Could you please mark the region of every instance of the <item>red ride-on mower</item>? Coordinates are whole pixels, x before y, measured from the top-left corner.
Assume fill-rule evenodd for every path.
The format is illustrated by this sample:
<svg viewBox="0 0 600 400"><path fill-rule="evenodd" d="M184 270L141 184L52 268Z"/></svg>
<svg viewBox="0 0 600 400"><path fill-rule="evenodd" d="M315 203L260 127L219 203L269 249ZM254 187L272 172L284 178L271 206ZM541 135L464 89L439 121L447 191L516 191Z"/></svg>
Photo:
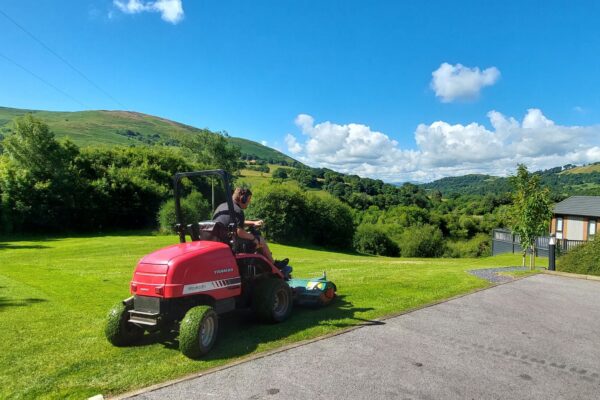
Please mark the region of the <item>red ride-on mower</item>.
<svg viewBox="0 0 600 400"><path fill-rule="evenodd" d="M313 279L291 279L260 254L243 252L238 246L235 225L225 226L219 222L207 221L188 224L183 224L180 199L182 178L216 176L222 179L231 220L235 221L234 211L228 174L222 170L176 173L174 181L175 208L177 219L176 230L181 242L156 251L144 257L138 262L130 286L131 297L119 303L110 311L105 331L108 341L117 346L127 346L140 340L146 331L179 328L179 343L181 352L188 357L197 358L207 353L215 343L219 326L218 315L240 308L251 308L260 320L266 322L282 322L290 316L293 304L328 305L336 295L336 286L325 277ZM186 243L186 236L192 240Z"/></svg>

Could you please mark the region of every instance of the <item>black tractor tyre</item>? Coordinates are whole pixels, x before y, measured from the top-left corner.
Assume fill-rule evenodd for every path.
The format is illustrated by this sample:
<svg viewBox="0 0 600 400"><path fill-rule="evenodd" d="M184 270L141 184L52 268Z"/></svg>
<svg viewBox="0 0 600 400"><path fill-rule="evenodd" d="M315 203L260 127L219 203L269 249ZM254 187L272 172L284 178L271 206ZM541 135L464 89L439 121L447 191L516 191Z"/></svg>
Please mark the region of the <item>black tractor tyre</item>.
<svg viewBox="0 0 600 400"><path fill-rule="evenodd" d="M189 358L194 359L201 357L210 351L216 341L218 330L218 316L212 307L208 306L197 306L190 309L186 314L180 324L179 333L179 347L181 352Z"/></svg>
<svg viewBox="0 0 600 400"><path fill-rule="evenodd" d="M130 316L128 310L130 309L122 302L120 302L111 309L108 315L105 328L105 336L111 344L121 347L133 344L141 340L144 334L144 329L134 324L128 322Z"/></svg>
<svg viewBox="0 0 600 400"><path fill-rule="evenodd" d="M273 323L285 321L291 315L293 304L293 297L292 290L286 282L280 279L270 278L261 281L257 283L254 289L252 303L253 310L260 321Z"/></svg>

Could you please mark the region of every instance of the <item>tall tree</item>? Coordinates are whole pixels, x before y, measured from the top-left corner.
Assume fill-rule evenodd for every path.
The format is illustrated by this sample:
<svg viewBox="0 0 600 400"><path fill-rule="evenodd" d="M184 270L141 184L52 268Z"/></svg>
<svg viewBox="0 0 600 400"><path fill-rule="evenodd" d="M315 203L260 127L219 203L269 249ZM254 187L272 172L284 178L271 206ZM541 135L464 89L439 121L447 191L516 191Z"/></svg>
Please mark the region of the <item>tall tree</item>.
<svg viewBox="0 0 600 400"><path fill-rule="evenodd" d="M529 173L525 164L519 164L517 168L517 174L510 179L514 187L513 198L513 203L511 215L512 219L511 223L513 231L520 236L520 243L523 250L523 266L525 266L527 249L531 250L530 268L533 269L535 265L535 241L537 237L547 233L552 214L550 206L550 198L548 189L541 186L539 175Z"/></svg>
<svg viewBox="0 0 600 400"><path fill-rule="evenodd" d="M240 160L241 156L241 151L239 147L230 142L226 133L220 134L211 132L207 130L203 130L192 136L184 136L180 138L181 145L191 153L195 161L206 168L216 168L223 169L234 175L238 172L242 164Z"/></svg>
<svg viewBox="0 0 600 400"><path fill-rule="evenodd" d="M63 173L69 160L65 158L68 148L64 147L56 140L54 135L45 123L29 114L14 120L14 133L5 139L4 144L6 148L5 150L9 156L19 167L28 170L37 180L45 180L53 178L58 174Z"/></svg>
<svg viewBox="0 0 600 400"><path fill-rule="evenodd" d="M5 160L0 166L0 190L2 194L2 206L11 221L4 217L4 230L14 230L25 224L29 230L42 229L56 229L59 224L67 224L74 216L74 199L78 191L75 186L76 180L70 166L78 153L78 148L70 142L59 143L45 123L29 114L15 120L13 131L4 141Z"/></svg>

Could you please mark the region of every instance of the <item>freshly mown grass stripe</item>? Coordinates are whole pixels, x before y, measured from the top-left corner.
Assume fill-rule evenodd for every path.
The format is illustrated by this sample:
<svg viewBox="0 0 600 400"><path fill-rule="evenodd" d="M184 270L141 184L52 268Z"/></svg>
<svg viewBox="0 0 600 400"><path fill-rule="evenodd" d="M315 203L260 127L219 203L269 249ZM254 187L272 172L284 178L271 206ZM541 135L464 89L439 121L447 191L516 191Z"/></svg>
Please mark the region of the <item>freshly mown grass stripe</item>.
<svg viewBox="0 0 600 400"><path fill-rule="evenodd" d="M213 350L202 361L192 361L181 355L175 337L154 335L145 337L143 345L127 348L117 348L110 345L103 336L105 316L113 304L128 296L128 284L136 263L144 254L176 241L173 236L153 236L141 233L127 233L122 235L0 241L0 341L3 349L0 361L0 398L84 398L100 393L107 395L119 393L225 364L241 357L361 324L366 321L481 288L490 284L464 272L471 269L519 265L519 255L511 255L482 259L400 259L373 257L278 245L271 246L277 257L289 257L298 277L320 276L324 269L337 286L340 297L332 306L322 309L296 309L289 320L282 324L264 325L256 323L250 315L238 312L222 318L218 341Z"/></svg>

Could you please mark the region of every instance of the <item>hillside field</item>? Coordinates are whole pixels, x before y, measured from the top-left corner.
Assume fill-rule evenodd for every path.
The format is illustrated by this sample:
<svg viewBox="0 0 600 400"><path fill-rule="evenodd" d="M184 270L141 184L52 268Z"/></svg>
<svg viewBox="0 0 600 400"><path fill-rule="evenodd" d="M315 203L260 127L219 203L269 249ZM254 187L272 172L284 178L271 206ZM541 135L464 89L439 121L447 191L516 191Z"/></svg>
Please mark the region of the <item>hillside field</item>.
<svg viewBox="0 0 600 400"><path fill-rule="evenodd" d="M14 118L30 113L44 121L59 138L68 137L79 146L99 145L104 146L123 145L174 144L173 140L182 135L191 135L200 131L200 129L163 118L136 112L99 110L74 112L60 112L19 109L0 107L0 134L6 135L10 130L10 126ZM241 138L231 137L231 142L239 146L244 156L255 156L265 160L272 160L278 162L295 163L294 159L276 150L253 141Z"/></svg>
<svg viewBox="0 0 600 400"><path fill-rule="evenodd" d="M239 177L236 178L236 185L247 186L253 189L265 184L271 183L272 174L276 169L281 168L288 170L294 169L294 167L281 166L274 164L267 164L271 172L262 172L246 169L241 169ZM328 192L319 188L301 188L296 181L288 177L287 179L278 181L284 182L295 188L300 188L301 190L309 192L323 198L334 198L334 196Z"/></svg>
<svg viewBox="0 0 600 400"><path fill-rule="evenodd" d="M243 357L294 342L319 336L338 330L367 323L374 319L488 286L487 282L468 274L466 270L496 266L519 265L519 255L477 259L409 259L376 257L276 245L272 245L276 257L289 257L298 277L320 276L324 270L337 285L339 297L330 307L322 309L295 309L290 320L278 325L260 325L243 312L222 317L218 342L212 352L203 360L193 361L181 356L174 336L147 336L142 345L128 348L114 348L103 337L103 328L106 315L112 305L128 296L128 285L136 262L145 254L176 241L173 236L156 236L142 232L125 233L101 236L58 237L0 241L0 255L3 261L0 270L0 314L3 328L0 332L0 341L3 345L3 356L0 360L0 398L35 399L79 399L98 394L112 395L224 364Z"/></svg>
<svg viewBox="0 0 600 400"><path fill-rule="evenodd" d="M596 172L600 172L600 163L595 163L589 165L581 166L569 169L562 172L564 174L587 174Z"/></svg>

